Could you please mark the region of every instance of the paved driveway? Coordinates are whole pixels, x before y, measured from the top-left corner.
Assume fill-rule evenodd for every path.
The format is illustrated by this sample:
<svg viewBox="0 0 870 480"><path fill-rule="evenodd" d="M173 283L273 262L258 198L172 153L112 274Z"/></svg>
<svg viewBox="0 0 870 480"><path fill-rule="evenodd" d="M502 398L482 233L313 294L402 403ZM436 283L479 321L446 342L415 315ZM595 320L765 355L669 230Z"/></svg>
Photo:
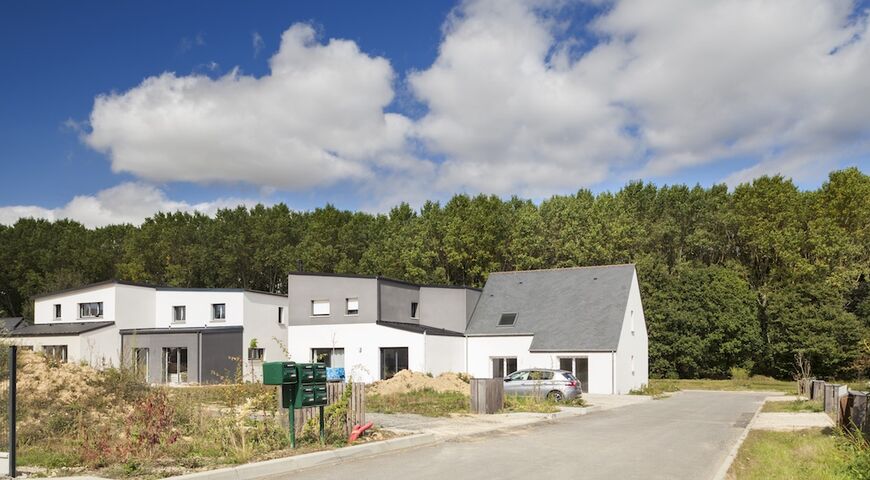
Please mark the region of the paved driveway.
<svg viewBox="0 0 870 480"><path fill-rule="evenodd" d="M765 398L766 394L713 392L682 392L670 398L561 420L557 422L405 451L292 474L293 480L333 478L376 479L430 479L447 480L490 478L506 479L573 478L619 480L626 479L679 479L702 480L712 478L753 414Z"/></svg>

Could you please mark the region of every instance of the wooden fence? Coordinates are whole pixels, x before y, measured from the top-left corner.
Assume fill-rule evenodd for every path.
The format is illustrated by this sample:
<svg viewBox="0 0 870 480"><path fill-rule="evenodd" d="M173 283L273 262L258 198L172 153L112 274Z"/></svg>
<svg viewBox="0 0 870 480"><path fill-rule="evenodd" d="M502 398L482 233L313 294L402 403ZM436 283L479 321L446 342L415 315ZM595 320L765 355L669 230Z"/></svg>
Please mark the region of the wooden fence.
<svg viewBox="0 0 870 480"><path fill-rule="evenodd" d="M349 384L342 382L331 382L327 384L327 405L332 405L340 400L346 388L352 388L351 393L348 399L348 420L345 426L345 434L349 435L354 425L361 425L365 423L365 385L362 383L356 383ZM311 419L319 419L319 407L309 407L295 410L295 425L297 435L301 435L302 430L306 422ZM285 428L289 428L289 419L287 409L281 409L281 414L282 424ZM279 389L279 408L280 406L280 386Z"/></svg>
<svg viewBox="0 0 870 480"><path fill-rule="evenodd" d="M870 392L850 390L847 385L833 384L814 379L806 379L799 382L799 393L809 399L822 402L824 410L836 423L840 427L850 431L862 433L866 439L870 439Z"/></svg>
<svg viewBox="0 0 870 480"><path fill-rule="evenodd" d="M504 405L504 382L502 378L488 379L475 379L470 379L471 393L470 401L471 403L471 411L474 413L493 414L502 409Z"/></svg>

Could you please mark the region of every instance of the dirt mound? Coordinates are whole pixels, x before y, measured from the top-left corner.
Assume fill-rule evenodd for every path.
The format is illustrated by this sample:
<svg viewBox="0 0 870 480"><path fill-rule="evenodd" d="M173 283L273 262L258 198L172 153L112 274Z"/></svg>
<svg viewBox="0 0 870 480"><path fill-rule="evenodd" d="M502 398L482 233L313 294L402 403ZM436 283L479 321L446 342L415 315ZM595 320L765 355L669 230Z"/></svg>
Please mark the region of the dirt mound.
<svg viewBox="0 0 870 480"><path fill-rule="evenodd" d="M455 373L449 372L444 373L434 378L422 373L405 370L401 370L390 379L376 382L368 387L368 391L373 394L384 395L404 393L427 389L431 389L440 392L458 392L466 395L470 395L470 386Z"/></svg>

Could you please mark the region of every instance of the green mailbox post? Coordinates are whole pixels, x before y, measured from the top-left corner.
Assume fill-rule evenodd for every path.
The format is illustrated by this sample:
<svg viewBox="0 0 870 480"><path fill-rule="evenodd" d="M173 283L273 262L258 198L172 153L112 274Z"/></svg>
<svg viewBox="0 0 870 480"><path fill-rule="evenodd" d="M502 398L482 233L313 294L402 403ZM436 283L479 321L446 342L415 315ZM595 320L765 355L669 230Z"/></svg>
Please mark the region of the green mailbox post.
<svg viewBox="0 0 870 480"><path fill-rule="evenodd" d="M327 404L326 369L324 363L298 363L288 361L286 362L264 362L263 367L263 384L281 386L282 407L289 409L289 424L291 447L296 448L295 423L295 409L309 407L319 407L319 417L320 437L322 444L325 440L324 431L324 408Z"/></svg>

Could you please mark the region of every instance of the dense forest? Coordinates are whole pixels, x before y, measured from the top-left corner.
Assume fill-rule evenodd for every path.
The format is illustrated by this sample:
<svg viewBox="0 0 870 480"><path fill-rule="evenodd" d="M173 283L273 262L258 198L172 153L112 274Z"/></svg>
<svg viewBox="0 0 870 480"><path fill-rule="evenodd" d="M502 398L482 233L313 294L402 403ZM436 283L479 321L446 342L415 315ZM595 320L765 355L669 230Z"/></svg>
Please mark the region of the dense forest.
<svg viewBox="0 0 870 480"><path fill-rule="evenodd" d="M784 177L763 177L730 190L722 184L708 188L630 183L616 193L594 194L587 190L534 203L520 198L456 195L444 204L429 201L418 212L404 204L383 215L338 210L330 205L307 212L290 211L284 204L222 210L214 217L185 213L157 214L139 226L116 225L90 230L73 221L20 220L13 226L0 226L0 315L29 315L34 294L112 278L174 286L242 287L283 293L288 272L301 267L307 271L376 274L415 282L484 285L488 272L636 262L650 337L650 375L668 377L724 377L735 366L778 377L789 377L798 350L811 359L815 373L822 376L867 376L870 372L870 357L863 348L870 337L870 177L855 168L833 172L817 191L802 191Z"/></svg>

